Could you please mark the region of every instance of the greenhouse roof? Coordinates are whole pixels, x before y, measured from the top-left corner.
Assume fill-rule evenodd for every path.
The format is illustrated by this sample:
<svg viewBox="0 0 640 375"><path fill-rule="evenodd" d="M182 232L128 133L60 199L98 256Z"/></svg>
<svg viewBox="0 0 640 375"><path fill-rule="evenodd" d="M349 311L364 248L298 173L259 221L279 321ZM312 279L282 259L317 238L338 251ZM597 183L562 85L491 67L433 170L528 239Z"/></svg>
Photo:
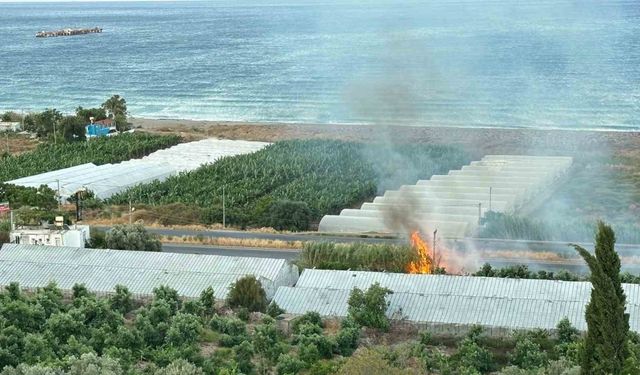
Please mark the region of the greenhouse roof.
<svg viewBox="0 0 640 375"><path fill-rule="evenodd" d="M458 170L451 170L447 175L434 175L428 180L418 180L415 185L403 185L397 190L387 190L383 195L375 197L371 203L366 202L361 206L362 214L354 209L344 210L338 215L325 215L319 223L319 231L324 232L362 233L369 232L404 234L408 231L418 229L430 231L437 229L440 238L461 238L473 234L477 228L478 221L487 211L506 212L516 212L523 209L531 209L532 204L538 204L565 175L572 162L572 157L545 157L521 155L486 155L482 160L472 162ZM389 220L390 215L414 215L410 220L420 228L407 228L395 226L396 220ZM439 211L447 212L450 208L457 217L449 217L434 215Z"/></svg>
<svg viewBox="0 0 640 375"><path fill-rule="evenodd" d="M70 197L78 191L84 188L91 191L99 198L105 199L134 186L145 183L149 183L156 180L161 181L180 172L194 170L206 164L213 163L223 157L256 152L270 143L259 142L209 139L180 144L169 148L157 151L141 159L134 159L116 164L106 164L98 166L90 163L13 180L7 183L35 188L45 184L55 191L60 190L60 195L64 198Z"/></svg>
<svg viewBox="0 0 640 375"><path fill-rule="evenodd" d="M386 298L390 304L386 314L391 318L421 323L452 325L478 325L509 329L553 329L562 318L566 317L580 330L587 329L584 319L585 307L590 298L591 284L587 282L570 282L550 280L535 280L436 275L418 275L349 271L305 270L294 287L279 287L274 299L280 307L293 314L302 314L308 311L316 311L324 316L346 316L349 293L355 287L366 289L376 281L394 292ZM624 284L631 328L640 333L640 285Z"/></svg>
<svg viewBox="0 0 640 375"><path fill-rule="evenodd" d="M126 285L133 294L150 295L154 288L161 285L168 285L178 290L181 295L188 297L196 297L209 286L213 286L217 297L222 298L226 295L229 285L239 278L246 275L254 275L265 284L274 285L281 284L283 274L287 274L291 267L285 260L279 259L217 256L213 255L166 253L61 247L15 244L5 244L0 250L0 286L16 281L26 288L42 287L54 279L62 289L69 289L76 283L84 283L91 291L107 293L112 291L117 284Z"/></svg>

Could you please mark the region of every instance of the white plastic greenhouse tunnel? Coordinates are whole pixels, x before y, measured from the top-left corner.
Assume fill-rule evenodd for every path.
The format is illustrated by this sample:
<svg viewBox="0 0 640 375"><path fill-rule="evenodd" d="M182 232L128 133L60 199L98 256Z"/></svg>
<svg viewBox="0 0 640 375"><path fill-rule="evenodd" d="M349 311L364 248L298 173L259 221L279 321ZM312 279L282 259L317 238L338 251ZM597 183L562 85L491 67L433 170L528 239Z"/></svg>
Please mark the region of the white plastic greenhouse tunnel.
<svg viewBox="0 0 640 375"><path fill-rule="evenodd" d="M528 330L537 329L554 330L560 320L566 317L579 330L586 331L585 308L590 299L591 283L551 280L495 278L484 277L414 274L402 274L375 272L319 270L307 269L301 275L295 287L280 287L273 299L279 306L292 315L300 315L313 310L325 317L347 317L349 295L354 287L364 291L376 282L394 292L386 297L389 304L386 315L391 319L427 327L432 333L462 334L475 325L483 326L490 335L505 336L516 330ZM630 326L633 331L640 332L640 285L622 284L627 298L627 311L630 315Z"/></svg>
<svg viewBox="0 0 640 375"><path fill-rule="evenodd" d="M298 278L298 269L283 259L236 257L195 254L165 253L49 246L18 244L4 244L0 250L0 288L16 282L25 290L35 290L54 282L65 292L70 292L75 284L84 284L91 291L99 295L106 295L113 293L116 285L125 285L136 298L147 298L152 295L154 288L165 285L175 289L184 298L198 298L203 290L212 287L216 298L225 298L231 285L237 280L247 275L254 275L261 283L270 300L279 286L293 286Z"/></svg>
<svg viewBox="0 0 640 375"><path fill-rule="evenodd" d="M533 209L548 197L567 173L573 161L572 157L551 156L502 155L487 155L479 161L474 161L458 170L452 170L446 175L434 175L428 180L419 180L415 185L403 185L397 190L390 190L368 202L363 203L359 209L343 209L339 215L325 215L319 225L319 232L340 233L372 233L405 234L407 228L398 228L393 218L399 216L410 216L412 221L418 223L421 229L437 230L439 235L445 238L461 238L471 235L476 229L480 220L488 212L516 213Z"/></svg>
<svg viewBox="0 0 640 375"><path fill-rule="evenodd" d="M262 142L210 139L179 144L169 148L157 151L141 159L134 159L116 164L108 164L97 166L90 163L8 181L11 184L28 187L37 187L44 185L60 193L60 198L65 199L71 196L81 189L91 190L98 198L105 199L137 185L157 181L162 181L181 172L192 171L206 164L214 163L223 157L252 153L266 147L269 143Z"/></svg>

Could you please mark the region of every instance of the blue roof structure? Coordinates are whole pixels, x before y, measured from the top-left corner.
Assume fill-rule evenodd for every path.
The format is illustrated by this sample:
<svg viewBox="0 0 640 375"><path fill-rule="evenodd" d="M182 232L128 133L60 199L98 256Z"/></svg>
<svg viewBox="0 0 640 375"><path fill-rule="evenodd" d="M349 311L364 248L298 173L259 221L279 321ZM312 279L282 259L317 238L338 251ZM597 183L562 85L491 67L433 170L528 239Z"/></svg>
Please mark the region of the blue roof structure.
<svg viewBox="0 0 640 375"><path fill-rule="evenodd" d="M89 137L99 137L106 136L108 135L110 130L109 127L105 127L100 125L94 124L89 124L85 126L86 132L86 136Z"/></svg>

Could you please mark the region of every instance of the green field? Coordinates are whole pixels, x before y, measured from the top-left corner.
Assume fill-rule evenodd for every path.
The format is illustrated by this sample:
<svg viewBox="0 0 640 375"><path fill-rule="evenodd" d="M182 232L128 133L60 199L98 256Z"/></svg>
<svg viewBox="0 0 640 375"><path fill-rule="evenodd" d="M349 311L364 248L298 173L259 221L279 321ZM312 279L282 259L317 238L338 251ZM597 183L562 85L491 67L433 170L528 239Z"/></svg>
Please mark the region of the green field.
<svg viewBox="0 0 640 375"><path fill-rule="evenodd" d="M116 163L145 156L155 151L175 145L181 142L181 138L177 136L161 136L144 133L134 133L132 134L123 134L116 137L98 139L85 142L61 143L56 145L49 143L39 145L35 150L15 156L6 156L1 159L0 168L0 181L6 181L87 163L101 164Z"/></svg>
<svg viewBox="0 0 640 375"><path fill-rule="evenodd" d="M221 222L222 195L224 186L227 223L240 226L252 226L261 225L270 208L276 202L283 201L304 202L308 208L311 220L317 220L326 214L337 213L343 208L356 206L380 192L405 184L413 184L418 179L427 179L433 174L444 173L453 168L457 168L469 162L469 156L459 148L446 146L406 145L387 146L325 140L296 140L278 142L252 154L224 158L214 164L170 178L163 182L157 182L137 187L112 197L108 203L125 204L132 200L137 203L159 205L181 203L203 210L202 221L206 223Z"/></svg>

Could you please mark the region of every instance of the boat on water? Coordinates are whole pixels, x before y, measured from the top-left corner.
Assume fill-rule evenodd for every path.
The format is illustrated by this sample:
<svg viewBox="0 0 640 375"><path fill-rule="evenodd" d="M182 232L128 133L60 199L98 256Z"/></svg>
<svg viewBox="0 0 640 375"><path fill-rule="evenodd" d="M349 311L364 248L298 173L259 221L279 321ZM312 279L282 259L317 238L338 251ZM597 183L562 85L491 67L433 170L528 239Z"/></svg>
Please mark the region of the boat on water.
<svg viewBox="0 0 640 375"><path fill-rule="evenodd" d="M85 28L75 29L67 28L59 30L49 31L41 31L36 33L36 38L42 38L63 36L82 35L87 34L98 33L102 33L103 29L98 27L92 28Z"/></svg>

